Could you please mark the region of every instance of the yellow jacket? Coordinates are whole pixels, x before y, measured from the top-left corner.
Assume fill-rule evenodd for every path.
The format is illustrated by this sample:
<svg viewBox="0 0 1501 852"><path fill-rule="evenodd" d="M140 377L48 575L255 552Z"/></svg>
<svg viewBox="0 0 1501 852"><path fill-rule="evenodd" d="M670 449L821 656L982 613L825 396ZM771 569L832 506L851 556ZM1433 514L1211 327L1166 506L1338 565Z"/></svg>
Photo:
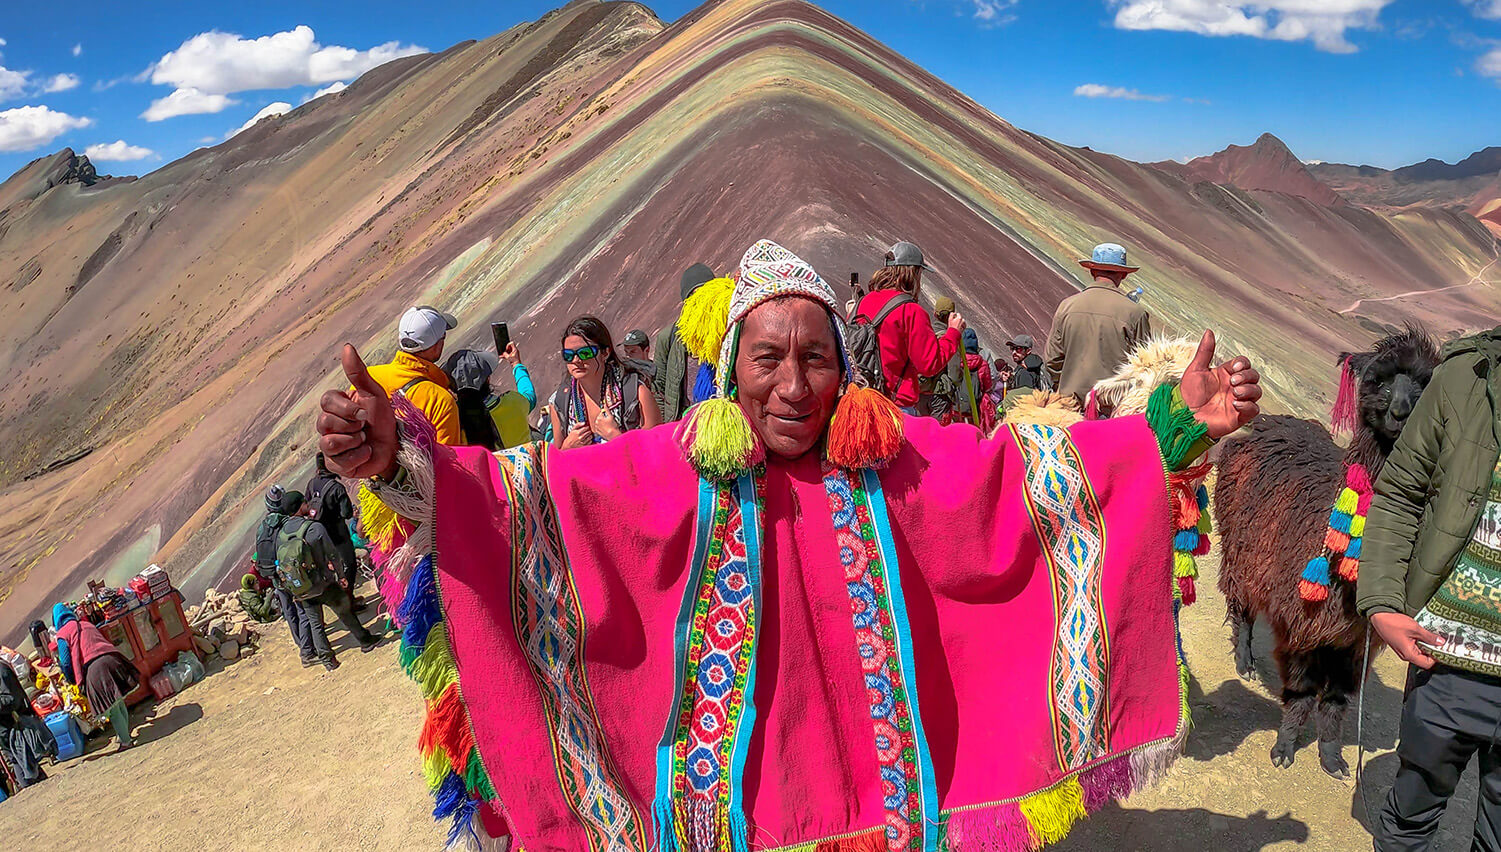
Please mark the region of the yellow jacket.
<svg viewBox="0 0 1501 852"><path fill-rule="evenodd" d="M456 402L445 373L435 364L405 352L398 352L390 363L370 366L369 371L373 379L392 395L406 386L406 398L426 415L435 428L438 442L447 445L461 445L462 439Z"/></svg>

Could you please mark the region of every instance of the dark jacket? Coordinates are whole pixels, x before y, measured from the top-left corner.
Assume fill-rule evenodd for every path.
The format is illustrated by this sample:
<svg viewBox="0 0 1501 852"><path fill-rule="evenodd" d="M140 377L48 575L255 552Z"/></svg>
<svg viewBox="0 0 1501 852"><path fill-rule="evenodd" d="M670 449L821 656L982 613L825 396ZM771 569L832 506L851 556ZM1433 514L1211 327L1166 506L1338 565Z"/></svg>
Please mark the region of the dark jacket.
<svg viewBox="0 0 1501 852"><path fill-rule="evenodd" d="M1375 494L1368 514L1357 588L1357 608L1363 615L1376 611L1419 612L1445 580L1470 539L1488 495L1500 454L1495 403L1501 383L1501 334L1500 328L1452 343L1407 422L1375 485Z"/></svg>
<svg viewBox="0 0 1501 852"><path fill-rule="evenodd" d="M1047 382L1042 359L1035 352L1026 356L1020 364L1014 366L1012 375L1007 384L1007 390L1040 389L1047 389Z"/></svg>
<svg viewBox="0 0 1501 852"><path fill-rule="evenodd" d="M675 325L670 325L659 332L654 343L654 357L655 370L652 380L656 394L662 404L663 422L678 421L692 404L691 393L691 380L688 394L684 392L684 382L690 360L685 346L678 335Z"/></svg>
<svg viewBox="0 0 1501 852"><path fill-rule="evenodd" d="M312 517L324 526L333 542L340 543L349 538L347 521L355 516L354 509L345 487L339 477L329 471L314 474L307 484L305 492L305 501L312 511ZM493 425L486 411L485 420Z"/></svg>

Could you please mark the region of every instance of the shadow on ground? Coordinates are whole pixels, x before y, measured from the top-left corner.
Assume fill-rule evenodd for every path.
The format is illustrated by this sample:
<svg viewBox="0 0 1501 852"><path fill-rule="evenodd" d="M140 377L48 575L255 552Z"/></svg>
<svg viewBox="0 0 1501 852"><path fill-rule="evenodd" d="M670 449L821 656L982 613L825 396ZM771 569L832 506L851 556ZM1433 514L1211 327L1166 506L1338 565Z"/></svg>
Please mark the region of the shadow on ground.
<svg viewBox="0 0 1501 852"><path fill-rule="evenodd" d="M1286 842L1305 843L1309 837L1309 828L1305 823L1290 816L1272 817L1261 811L1242 817L1223 815L1203 808L1144 811L1123 809L1112 803L1073 830L1068 838L1051 848L1060 852L1092 852L1103 849L1149 849L1155 852L1204 852L1208 849L1254 852L1276 843Z"/></svg>

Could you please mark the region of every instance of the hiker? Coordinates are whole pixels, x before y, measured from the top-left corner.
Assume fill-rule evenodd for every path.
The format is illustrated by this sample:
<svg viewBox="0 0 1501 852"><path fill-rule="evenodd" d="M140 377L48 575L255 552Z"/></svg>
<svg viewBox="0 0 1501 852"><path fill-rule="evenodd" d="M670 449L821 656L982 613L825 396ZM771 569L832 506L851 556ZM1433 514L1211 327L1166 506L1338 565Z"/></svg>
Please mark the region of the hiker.
<svg viewBox="0 0 1501 852"><path fill-rule="evenodd" d="M345 587L356 600L356 609L360 606L355 593L360 579L359 564L349 532L349 521L356 515L344 485L337 475L328 470L324 455L320 452L315 455L315 472L306 485L304 500L310 518L323 526L333 544L339 559Z"/></svg>
<svg viewBox="0 0 1501 852"><path fill-rule="evenodd" d="M949 381L956 390L957 406L956 412L963 421L976 424L986 435L993 429L996 421L994 405L988 396L993 386L993 376L987 360L981 355L977 333L974 329L966 328L962 334L963 354L953 360L947 370ZM979 410L978 416L971 412L970 400L971 391ZM967 391L963 372L966 368L970 374Z"/></svg>
<svg viewBox="0 0 1501 852"><path fill-rule="evenodd" d="M919 384L920 393L918 409L942 423L952 422L958 410L958 395L951 368L947 368L934 376L922 378ZM932 326L935 337L940 337L947 332L949 319L956 309L951 297L943 296L935 299ZM948 362L948 367L952 367L958 362L956 357Z"/></svg>
<svg viewBox="0 0 1501 852"><path fill-rule="evenodd" d="M552 397L550 418L559 449L569 449L613 440L628 431L651 428L661 423L661 412L649 381L634 369L622 364L614 353L609 332L603 322L591 315L573 319L564 330L561 343L566 372L562 383Z"/></svg>
<svg viewBox="0 0 1501 852"><path fill-rule="evenodd" d="M318 663L309 623L303 610L289 591L283 587L276 575L277 550L276 536L291 513L287 508L287 492L279 485L273 485L268 489L264 500L267 511L256 533L254 559L260 574L271 579L273 592L279 610L289 629L303 667L310 667Z"/></svg>
<svg viewBox="0 0 1501 852"><path fill-rule="evenodd" d="M30 700L17 672L9 665L0 665L0 752L11 766L18 785L23 788L45 780L47 776L40 764L41 757L56 757L57 749L55 738L31 705Z"/></svg>
<svg viewBox="0 0 1501 852"><path fill-rule="evenodd" d="M1150 322L1147 311L1121 291L1121 283L1140 268L1127 265L1126 249L1118 244L1104 243L1094 247L1091 259L1078 262L1092 274L1092 282L1081 292L1063 300L1056 311L1043 356L1048 381L1059 393L1074 396L1082 405L1097 382L1113 375L1131 351L1151 337Z"/></svg>
<svg viewBox="0 0 1501 852"><path fill-rule="evenodd" d="M655 366L652 381L658 397L662 400L661 413L663 422L675 422L695 403L693 392L700 364L689 355L675 324L658 331L655 347ZM680 303L686 303L691 295L704 284L717 278L711 268L703 263L695 263L682 273L680 281Z"/></svg>
<svg viewBox="0 0 1501 852"><path fill-rule="evenodd" d="M498 394L494 393L495 379L491 377L491 392L486 404L500 436L500 449L507 449L531 442L533 438L528 420L529 415L537 407L537 395L528 371L522 360L516 342L511 342L499 357L510 365L514 388Z"/></svg>
<svg viewBox="0 0 1501 852"><path fill-rule="evenodd" d="M682 429L654 429L577 454L529 447L498 457L470 448L434 447L420 421L401 423L350 345L342 360L353 391L328 391L320 401L319 444L342 475L364 478L365 527L393 530L398 514L415 526L390 533L390 603L429 631L409 631L401 655L421 654L428 731L462 731L423 737L424 764L455 767L433 779L453 828L541 849L621 848L746 849L759 834L789 848L933 849L940 829L967 838L1059 837L1080 810L1129 793L1140 766L1167 767L1187 736L1174 618L1168 471L1178 470L1256 415L1260 380L1243 357L1213 368L1214 337L1208 332L1180 384L1158 387L1151 416L1057 428L1019 427L986 439L973 429L906 416L849 370L835 295L809 264L769 240L745 253L733 291L688 324L718 316L719 335L695 342L695 357L718 364L715 395L695 408Z"/></svg>
<svg viewBox="0 0 1501 852"><path fill-rule="evenodd" d="M1043 359L1032 351L1036 343L1030 335L1020 334L1008 341L1007 345L1014 366L1007 371L1010 375L1007 390L1046 390L1051 388L1051 384L1045 372Z"/></svg>
<svg viewBox="0 0 1501 852"><path fill-rule="evenodd" d="M1501 515L1501 479L1495 430L1501 428L1494 402L1496 382L1501 375L1501 328L1451 343L1406 422L1376 482L1365 524L1355 605L1390 648L1410 665L1396 750L1400 766L1373 828L1377 852L1427 851L1470 757L1479 751L1480 786L1472 849L1501 851L1501 770L1496 731L1501 722Z"/></svg>
<svg viewBox="0 0 1501 852"><path fill-rule="evenodd" d="M241 609L254 620L259 623L270 623L278 618L274 602L274 592L270 589L260 590L256 575L247 573L242 576L241 587L238 593L238 599Z"/></svg>
<svg viewBox="0 0 1501 852"><path fill-rule="evenodd" d="M447 376L436 362L442 357L447 332L456 327L456 318L431 306L417 306L406 311L400 319L398 341L399 351L389 364L371 366L371 375L391 394L401 391L411 403L421 411L435 427L438 442L457 446L463 441L456 401Z"/></svg>
<svg viewBox="0 0 1501 852"><path fill-rule="evenodd" d="M908 414L925 414L919 407L921 379L942 373L949 361L960 350L961 334L967 325L959 311L951 311L944 334L935 336L929 317L917 300L921 290L921 275L926 268L921 250L911 242L897 242L885 256L885 266L875 272L870 281L870 292L860 300L854 321L874 326L879 342L883 392Z"/></svg>
<svg viewBox="0 0 1501 852"><path fill-rule="evenodd" d="M492 353L466 349L453 353L443 367L456 389L461 425L466 445L481 446L492 451L518 446L531 440L527 417L536 404L536 394L527 369L521 361L518 346L513 341L499 358ZM515 388L500 394L494 392L495 374L502 358L510 365Z"/></svg>
<svg viewBox="0 0 1501 852"><path fill-rule="evenodd" d="M120 752L133 747L126 697L140 685L139 675L135 668L93 624L78 619L73 610L63 603L56 603L52 615L54 628L57 632L58 662L65 679L82 689L92 711L107 716L117 736Z"/></svg>
<svg viewBox="0 0 1501 852"><path fill-rule="evenodd" d="M329 570L338 558L336 548L323 525L312 520L302 494L292 491L285 493L282 503L287 515L276 534L277 575L281 585L293 597L305 616L314 657L330 672L340 665L329 642L322 606L328 606L359 644L361 651L367 653L379 644L380 639L365 628L356 613L356 604L350 592L339 584Z"/></svg>
<svg viewBox="0 0 1501 852"><path fill-rule="evenodd" d="M629 366L633 367L655 384L656 365L651 356L650 347L650 339L645 331L638 328L628 332L621 342L620 348L621 360Z"/></svg>

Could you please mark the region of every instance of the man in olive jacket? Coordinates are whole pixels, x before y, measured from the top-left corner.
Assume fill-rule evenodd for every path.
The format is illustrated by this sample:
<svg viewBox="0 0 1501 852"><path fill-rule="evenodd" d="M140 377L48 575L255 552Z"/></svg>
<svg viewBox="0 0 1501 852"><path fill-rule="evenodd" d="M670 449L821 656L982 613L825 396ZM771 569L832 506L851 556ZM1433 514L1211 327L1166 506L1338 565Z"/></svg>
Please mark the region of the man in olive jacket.
<svg viewBox="0 0 1501 852"><path fill-rule="evenodd" d="M652 379L657 396L662 405L663 423L679 420L693 403L692 395L698 364L688 353L684 344L678 334L675 321L659 332L654 344L655 360L655 374ZM696 263L682 274L680 282L680 300L685 303L694 290L716 277L711 268L702 263Z"/></svg>
<svg viewBox="0 0 1501 852"><path fill-rule="evenodd" d="M1480 756L1481 789L1473 849L1501 851L1501 743L1496 736L1501 714L1501 554L1501 479L1496 400L1501 392L1501 332L1500 328L1451 344L1405 426L1378 479L1367 521L1357 589L1357 609L1399 657L1411 664L1397 750L1401 765L1374 830L1376 850L1427 850L1465 765L1477 750Z"/></svg>

